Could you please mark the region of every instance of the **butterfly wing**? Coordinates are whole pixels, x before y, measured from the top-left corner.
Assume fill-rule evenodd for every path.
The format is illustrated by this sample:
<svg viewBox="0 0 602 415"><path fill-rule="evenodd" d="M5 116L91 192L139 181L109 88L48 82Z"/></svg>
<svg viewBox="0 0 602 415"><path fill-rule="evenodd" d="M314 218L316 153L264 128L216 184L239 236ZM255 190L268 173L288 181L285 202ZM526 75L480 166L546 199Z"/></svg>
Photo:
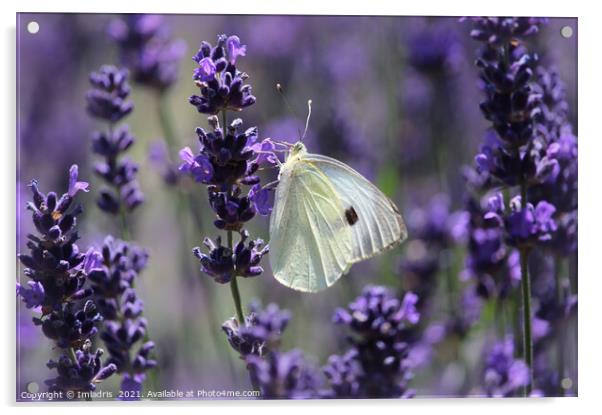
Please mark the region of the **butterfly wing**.
<svg viewBox="0 0 602 415"><path fill-rule="evenodd" d="M346 223L343 205L328 177L312 164L300 160L289 166L284 166L281 170L279 183L276 189L274 209L270 219L270 263L275 278L285 286L305 292L317 292L334 284L348 269L352 261L353 247L351 227Z"/></svg>
<svg viewBox="0 0 602 415"><path fill-rule="evenodd" d="M354 222L351 226L353 237L353 263L372 257L385 250L393 247L407 238L407 228L401 215L394 203L375 186L360 174L342 162L326 156L314 154L305 154L304 159L320 170L328 179L339 195L346 210L351 215L348 219Z"/></svg>

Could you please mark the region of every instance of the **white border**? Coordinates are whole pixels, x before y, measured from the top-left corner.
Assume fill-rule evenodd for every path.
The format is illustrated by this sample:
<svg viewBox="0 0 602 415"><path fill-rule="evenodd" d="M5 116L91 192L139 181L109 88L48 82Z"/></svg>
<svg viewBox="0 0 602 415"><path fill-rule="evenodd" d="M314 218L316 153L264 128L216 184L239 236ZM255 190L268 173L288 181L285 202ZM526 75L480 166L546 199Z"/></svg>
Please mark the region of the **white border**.
<svg viewBox="0 0 602 415"><path fill-rule="evenodd" d="M279 14L420 15L509 15L566 16L579 18L579 101L580 230L579 273L581 277L579 323L579 398L528 400L441 399L397 402L383 401L242 402L132 403L137 407L143 406L145 412L156 413L168 407L178 406L178 412L220 411L227 410L256 413L302 413L320 408L364 413L370 411L437 413L488 414L506 414L510 411L543 411L547 414L573 412L586 413L602 407L599 379L602 368L599 349L602 344L597 294L602 293L598 258L601 232L598 213L601 202L599 158L602 154L599 109L602 95L600 88L600 34L601 20L590 2L532 2L509 0L494 2L474 2L470 0L401 2L374 0L357 2L343 1L305 0L301 2L265 0L259 2L232 0L225 2L194 2L181 0L132 2L109 0L94 3L75 0L20 0L17 5L2 3L2 75L0 79L0 89L4 95L0 123L3 130L0 168L3 186L0 207L0 227L3 236L0 262L3 266L2 279L2 298L7 308L3 317L0 343L3 347L0 382L3 404L15 408L15 355L14 312L15 222L14 187L15 179L15 12L113 12ZM92 404L77 404L56 404L37 409L19 404L26 411L43 411L51 414L73 410L82 411L84 405L86 413L104 413L116 403Z"/></svg>

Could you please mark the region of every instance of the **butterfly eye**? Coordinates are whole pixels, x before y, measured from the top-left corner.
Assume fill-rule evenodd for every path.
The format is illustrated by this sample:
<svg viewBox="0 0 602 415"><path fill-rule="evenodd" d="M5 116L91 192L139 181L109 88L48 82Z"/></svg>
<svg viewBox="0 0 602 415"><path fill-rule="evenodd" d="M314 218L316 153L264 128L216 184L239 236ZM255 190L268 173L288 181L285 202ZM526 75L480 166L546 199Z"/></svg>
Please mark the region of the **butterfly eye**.
<svg viewBox="0 0 602 415"><path fill-rule="evenodd" d="M357 213L353 207L353 206L345 210L345 216L348 223L352 226L356 223L358 222L359 218Z"/></svg>

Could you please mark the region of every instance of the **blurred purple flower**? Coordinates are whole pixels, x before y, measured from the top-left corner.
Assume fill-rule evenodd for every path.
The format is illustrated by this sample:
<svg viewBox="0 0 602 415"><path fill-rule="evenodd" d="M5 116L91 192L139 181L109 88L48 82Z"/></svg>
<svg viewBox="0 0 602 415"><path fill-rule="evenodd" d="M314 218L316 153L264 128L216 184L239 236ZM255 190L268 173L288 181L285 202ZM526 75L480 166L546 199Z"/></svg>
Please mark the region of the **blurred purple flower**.
<svg viewBox="0 0 602 415"><path fill-rule="evenodd" d="M86 94L87 106L88 113L93 116L107 121L113 123L117 122L127 115L133 110L133 106L132 102L126 100L130 92L130 88L127 79L128 74L127 70L105 65L100 68L98 72L92 72L89 79L93 89Z"/></svg>
<svg viewBox="0 0 602 415"><path fill-rule="evenodd" d="M511 41L516 37L525 37L533 35L539 32L539 27L548 22L548 18L526 17L469 17L468 20L472 21L475 27L470 33L473 38L493 46L497 46L502 45Z"/></svg>
<svg viewBox="0 0 602 415"><path fill-rule="evenodd" d="M457 312L446 324L446 331L455 333L457 335L461 338L465 337L473 327L480 319L484 303L477 289L474 285L469 285L464 290L461 296L460 305L457 310Z"/></svg>
<svg viewBox="0 0 602 415"><path fill-rule="evenodd" d="M145 378L145 374L139 374L131 375L126 373L123 376L120 386L120 390L126 392L121 400L128 401L134 401L139 399L138 396L142 393L143 385Z"/></svg>
<svg viewBox="0 0 602 415"><path fill-rule="evenodd" d="M408 383L412 376L409 355L410 348L406 331L419 321L420 316L415 307L418 300L417 296L409 291L402 300L395 298L387 288L378 286L368 286L346 309L338 308L333 317L333 323L347 326L351 333L347 338L353 352L349 352L342 357L331 357L324 371L331 383L331 390L326 392L326 397L353 398L390 398L410 397L414 394L408 387ZM353 395L336 395L339 393L353 393Z"/></svg>
<svg viewBox="0 0 602 415"><path fill-rule="evenodd" d="M538 124L538 135L537 150L542 164L548 164L549 174L529 189L528 198L534 202L541 201L547 201L555 206L554 218L558 227L557 231L546 244L559 254L565 256L572 254L577 250L578 160L578 152L577 137L573 134L571 125L568 118L568 106L564 84L555 68L547 69L539 66L536 71L537 81L534 86L537 93L541 95L541 120Z"/></svg>
<svg viewBox="0 0 602 415"><path fill-rule="evenodd" d="M285 57L290 54L294 53L295 49L300 46L296 39L300 34L304 34L304 29L309 28L308 24L303 25L299 16L258 15L247 20L248 24L245 37L248 37L249 44L253 45L253 53L264 58L270 58Z"/></svg>
<svg viewBox="0 0 602 415"><path fill-rule="evenodd" d="M408 49L408 62L420 72L433 73L452 72L456 70L463 54L462 46L453 27L446 26L440 22L433 22L433 24L424 27L410 35L407 43Z"/></svg>
<svg viewBox="0 0 602 415"><path fill-rule="evenodd" d="M183 40L170 40L170 35L163 16L138 14L131 14L112 20L107 29L108 35L119 45L119 55L120 63L131 70L134 81L161 90L169 87L178 79L179 63L186 50L186 46Z"/></svg>
<svg viewBox="0 0 602 415"><path fill-rule="evenodd" d="M109 122L107 132L95 132L92 139L92 151L102 157L104 161L95 163L94 171L113 189L106 188L102 189L97 200L97 204L102 211L115 215L125 212L131 212L143 202L144 198L136 179L138 165L128 158L122 156L133 144L135 139L129 132L126 125L114 130L114 124L130 113L133 107L131 103L124 103L131 91L127 81L128 71L108 66L104 66L97 72L93 72L90 76L90 80L94 89L88 92L88 108L90 113ZM125 111L118 108L126 106L129 110ZM96 107L103 108L100 112Z"/></svg>
<svg viewBox="0 0 602 415"><path fill-rule="evenodd" d="M319 383L317 376L317 371L305 359L301 350L293 350L288 352L272 352L263 358L253 354L246 356L247 366L253 383L257 385L261 393L262 399L309 399L318 397Z"/></svg>
<svg viewBox="0 0 602 415"><path fill-rule="evenodd" d="M494 213L482 207L480 202L473 197L466 197L466 210L470 217L467 229L468 237L468 254L465 261L465 268L462 274L464 280L472 279L476 282L477 292L482 298L506 298L513 288L517 286L520 280L520 265L517 251L510 249L505 243L505 237L503 219L499 216L502 211L498 210L503 203L501 194L488 199L489 208L496 209ZM487 221L486 216L494 215Z"/></svg>
<svg viewBox="0 0 602 415"><path fill-rule="evenodd" d="M529 384L529 370L524 361L514 358L514 340L510 337L502 341L493 345L490 349L487 354L483 379L485 391L489 397L503 397L512 396L521 390L521 388Z"/></svg>
<svg viewBox="0 0 602 415"><path fill-rule="evenodd" d="M164 181L169 187L177 184L180 177L178 166L171 161L165 141L160 139L149 144L148 157L152 164L159 170Z"/></svg>
<svg viewBox="0 0 602 415"><path fill-rule="evenodd" d="M107 236L100 251L88 251L94 258L94 264L88 276L91 283L95 300L104 318L105 322L100 334L110 355L109 362L116 366L116 372L123 375L122 384L132 382L136 379L142 382L145 372L156 366L156 362L150 356L155 344L147 339L146 321L143 317L143 303L138 297L134 287L140 273L146 266L148 259L148 252L132 244Z"/></svg>
<svg viewBox="0 0 602 415"><path fill-rule="evenodd" d="M434 293L437 287L436 277L450 266L447 256L449 250L455 242L464 238L467 218L466 212L451 212L449 196L445 194L438 194L433 196L425 207L412 209L407 218L408 227L413 239L407 243L406 249L400 263L400 271L404 289L415 292L420 299L418 307L421 311L426 311Z"/></svg>

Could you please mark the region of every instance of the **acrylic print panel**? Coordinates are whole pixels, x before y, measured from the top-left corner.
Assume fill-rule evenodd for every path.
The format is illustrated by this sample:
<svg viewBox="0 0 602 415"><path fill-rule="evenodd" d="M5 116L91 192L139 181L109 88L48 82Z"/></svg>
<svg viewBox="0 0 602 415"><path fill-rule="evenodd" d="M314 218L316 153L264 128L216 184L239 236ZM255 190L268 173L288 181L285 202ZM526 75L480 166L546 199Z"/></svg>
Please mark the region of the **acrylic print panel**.
<svg viewBox="0 0 602 415"><path fill-rule="evenodd" d="M577 396L577 20L573 18L503 18L278 16L41 14L18 14L17 37L18 139L17 401L388 398ZM298 288L322 276L330 286L304 293L283 285L272 276L278 266L297 276L288 285ZM393 227L391 250L379 244L392 220L408 227L407 240ZM309 153L330 157L348 165L333 173L337 162L319 162L291 144L301 140ZM360 262L348 251L362 240L373 256ZM285 235L280 242L269 247L270 235Z"/></svg>

